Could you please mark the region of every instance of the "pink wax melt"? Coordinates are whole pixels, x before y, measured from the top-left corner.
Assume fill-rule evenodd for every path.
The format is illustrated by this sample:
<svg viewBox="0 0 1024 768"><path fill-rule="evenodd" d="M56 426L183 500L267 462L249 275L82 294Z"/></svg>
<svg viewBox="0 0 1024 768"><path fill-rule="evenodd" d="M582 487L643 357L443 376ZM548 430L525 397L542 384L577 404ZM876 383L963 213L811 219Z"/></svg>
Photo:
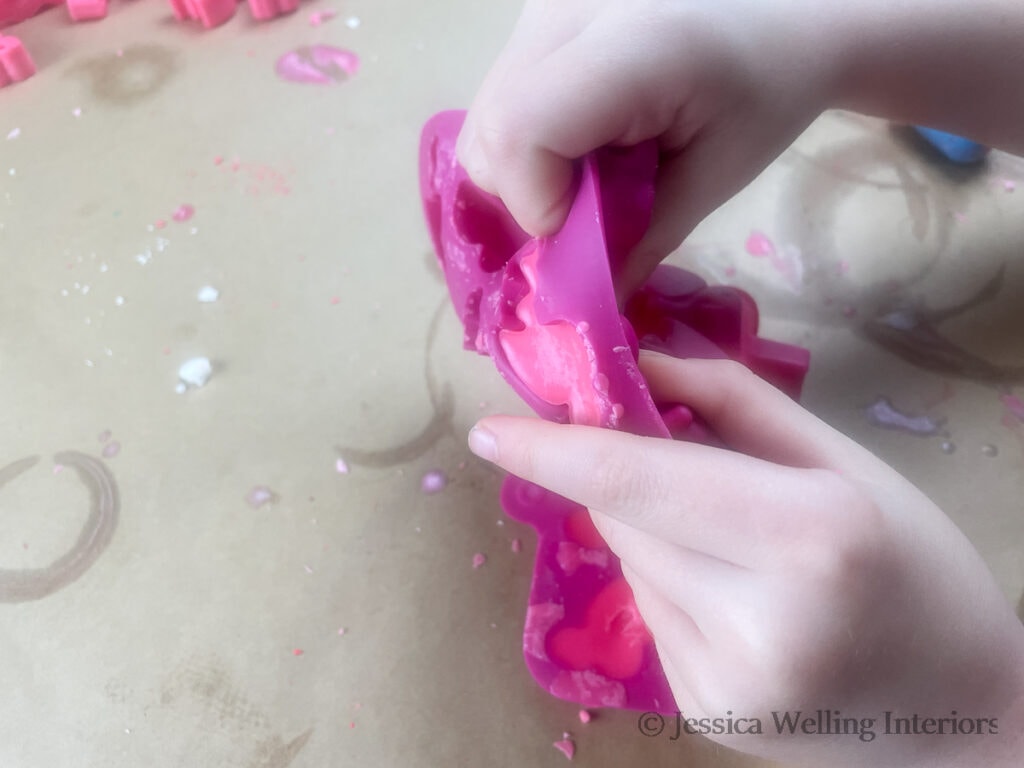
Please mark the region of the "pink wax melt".
<svg viewBox="0 0 1024 768"><path fill-rule="evenodd" d="M630 148L604 148L582 159L574 204L560 233L547 238L532 238L519 228L500 200L476 188L455 158L455 141L464 119L463 112L443 112L431 119L423 129L420 151L420 186L427 222L455 309L464 327L464 346L491 357L501 375L540 416L550 420L615 428L643 435L724 445L701 418L683 403L654 403L637 364L638 348L654 349L676 357L734 358L797 398L810 360L806 350L757 337L758 311L752 297L733 287L709 287L700 277L675 267L661 266L619 314L611 273L643 235L650 218L658 153L654 142ZM538 543L523 640L524 658L533 676L548 692L590 708L604 706L670 713L677 709L651 638L639 614L617 559L600 537L586 508L512 475L503 484L500 502L509 515L536 528Z"/></svg>

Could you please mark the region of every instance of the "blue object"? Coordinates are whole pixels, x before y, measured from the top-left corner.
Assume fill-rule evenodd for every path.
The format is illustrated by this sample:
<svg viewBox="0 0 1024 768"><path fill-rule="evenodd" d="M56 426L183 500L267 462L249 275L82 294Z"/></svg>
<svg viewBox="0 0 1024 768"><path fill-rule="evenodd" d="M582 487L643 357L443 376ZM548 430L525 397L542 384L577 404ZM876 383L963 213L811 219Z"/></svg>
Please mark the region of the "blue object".
<svg viewBox="0 0 1024 768"><path fill-rule="evenodd" d="M914 129L930 144L951 162L964 165L976 163L983 159L988 152L988 148L971 140L937 130L919 126Z"/></svg>

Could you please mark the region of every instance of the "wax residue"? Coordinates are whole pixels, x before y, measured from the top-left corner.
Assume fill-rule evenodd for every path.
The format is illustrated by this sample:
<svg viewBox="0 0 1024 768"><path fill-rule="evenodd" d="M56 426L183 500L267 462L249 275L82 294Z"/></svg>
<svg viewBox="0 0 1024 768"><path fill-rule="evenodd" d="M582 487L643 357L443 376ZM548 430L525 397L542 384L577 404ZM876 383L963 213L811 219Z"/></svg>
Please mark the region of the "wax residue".
<svg viewBox="0 0 1024 768"><path fill-rule="evenodd" d="M424 474L421 480L421 489L423 493L428 494L438 493L446 487L447 483L447 478L444 472L437 470L431 470Z"/></svg>
<svg viewBox="0 0 1024 768"><path fill-rule="evenodd" d="M182 204L173 212L172 217L174 221L179 222L189 221L194 214L195 210L193 206L189 204Z"/></svg>
<svg viewBox="0 0 1024 768"><path fill-rule="evenodd" d="M275 69L280 78L292 82L318 84L328 84L346 81L358 72L360 63L357 55L351 51L327 45L315 45L296 49L284 54L277 61Z"/></svg>
<svg viewBox="0 0 1024 768"><path fill-rule="evenodd" d="M553 747L563 753L570 762L573 758L575 753L575 743L570 739L564 738L553 743Z"/></svg>
<svg viewBox="0 0 1024 768"><path fill-rule="evenodd" d="M473 555L472 562L472 566L474 570L478 569L483 566L486 562L487 558L483 553L477 553Z"/></svg>
<svg viewBox="0 0 1024 768"><path fill-rule="evenodd" d="M895 408L887 398L881 397L865 409L865 415L869 423L880 427L899 430L921 436L930 436L939 433L942 427L942 420L925 415L912 416L904 413Z"/></svg>
<svg viewBox="0 0 1024 768"><path fill-rule="evenodd" d="M791 288L798 289L803 280L803 266L801 250L797 247L792 245L779 249L764 233L755 230L751 232L745 243L745 249L750 255L760 258L766 258L772 267L784 278Z"/></svg>
<svg viewBox="0 0 1024 768"><path fill-rule="evenodd" d="M578 714L579 721L584 724L589 723L592 719L592 715L589 711L585 709L581 709Z"/></svg>
<svg viewBox="0 0 1024 768"><path fill-rule="evenodd" d="M267 486L260 485L252 488L245 496L245 500L250 507L254 509L258 509L274 500L275 496L274 492Z"/></svg>

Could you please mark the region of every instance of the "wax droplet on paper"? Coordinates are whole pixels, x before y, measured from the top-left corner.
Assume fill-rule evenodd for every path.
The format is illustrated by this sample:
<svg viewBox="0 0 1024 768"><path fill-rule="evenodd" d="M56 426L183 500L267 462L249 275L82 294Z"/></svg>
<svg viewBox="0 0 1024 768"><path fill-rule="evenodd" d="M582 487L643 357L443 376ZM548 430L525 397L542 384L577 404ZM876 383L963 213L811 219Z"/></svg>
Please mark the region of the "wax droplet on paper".
<svg viewBox="0 0 1024 768"><path fill-rule="evenodd" d="M474 570L480 568L485 564L487 559L485 555L481 553L477 553L473 555L472 562L472 566Z"/></svg>
<svg viewBox="0 0 1024 768"><path fill-rule="evenodd" d="M745 249L750 255L757 256L768 256L774 254L776 249L773 243L764 233L755 230L751 232L745 243Z"/></svg>
<svg viewBox="0 0 1024 768"><path fill-rule="evenodd" d="M197 300L202 303L211 303L216 302L219 298L220 293L218 289L212 286L207 285L200 288L197 294Z"/></svg>
<svg viewBox="0 0 1024 768"><path fill-rule="evenodd" d="M274 500L275 496L274 492L268 486L255 486L246 494L245 499L248 505L253 509L257 509Z"/></svg>
<svg viewBox="0 0 1024 768"><path fill-rule="evenodd" d="M187 387L201 388L208 382L212 374L212 366L210 360L205 357L197 357L189 360L182 364L178 372L179 379Z"/></svg>
<svg viewBox="0 0 1024 768"><path fill-rule="evenodd" d="M195 210L193 206L189 204L182 204L176 209L172 215L173 220L177 222L183 222L191 219L194 214Z"/></svg>
<svg viewBox="0 0 1024 768"><path fill-rule="evenodd" d="M118 441L112 441L104 446L102 452L103 458L112 458L117 456L120 452L121 446Z"/></svg>
<svg viewBox="0 0 1024 768"><path fill-rule="evenodd" d="M445 488L447 484L447 477L441 470L431 470L424 474L421 481L421 489L423 493L430 494L437 493Z"/></svg>
<svg viewBox="0 0 1024 768"><path fill-rule="evenodd" d="M346 81L359 71L359 57L351 51L326 45L316 45L300 48L282 55L277 61L275 69L279 77L290 82L318 84L328 84Z"/></svg>
<svg viewBox="0 0 1024 768"><path fill-rule="evenodd" d="M563 739L553 743L553 747L563 753L567 759L571 761L575 754L575 743L570 739Z"/></svg>
<svg viewBox="0 0 1024 768"><path fill-rule="evenodd" d="M922 436L930 436L938 433L942 425L942 421L926 415L911 416L897 410L887 398L881 397L865 409L865 415L869 423L880 427L899 430Z"/></svg>

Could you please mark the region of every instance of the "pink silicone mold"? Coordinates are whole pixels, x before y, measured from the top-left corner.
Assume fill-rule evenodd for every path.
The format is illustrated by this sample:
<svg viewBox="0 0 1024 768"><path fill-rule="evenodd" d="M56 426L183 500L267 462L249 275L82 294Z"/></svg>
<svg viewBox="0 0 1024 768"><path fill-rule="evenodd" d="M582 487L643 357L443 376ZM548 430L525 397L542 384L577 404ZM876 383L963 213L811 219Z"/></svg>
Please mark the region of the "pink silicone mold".
<svg viewBox="0 0 1024 768"><path fill-rule="evenodd" d="M574 203L562 231L549 238L531 238L521 230L498 199L479 190L456 161L454 147L465 113L444 111L430 120L423 130L420 152L421 193L428 225L457 312L465 329L464 346L492 357L499 372L528 404L545 419L621 429L644 435L722 444L704 422L684 404L653 402L636 361L639 346L679 357L734 358L797 398L810 359L806 349L757 338L758 314L754 299L736 288L710 287L697 275L669 266L661 266L619 315L613 290L612 269L641 238L649 221L658 156L653 142L626 149L605 148L582 159ZM601 706L673 712L675 705L652 641L640 617L616 559L598 535L586 508L512 475L502 485L501 504L509 515L537 529L538 546L524 632L524 657L538 683L554 695L591 707Z"/></svg>

